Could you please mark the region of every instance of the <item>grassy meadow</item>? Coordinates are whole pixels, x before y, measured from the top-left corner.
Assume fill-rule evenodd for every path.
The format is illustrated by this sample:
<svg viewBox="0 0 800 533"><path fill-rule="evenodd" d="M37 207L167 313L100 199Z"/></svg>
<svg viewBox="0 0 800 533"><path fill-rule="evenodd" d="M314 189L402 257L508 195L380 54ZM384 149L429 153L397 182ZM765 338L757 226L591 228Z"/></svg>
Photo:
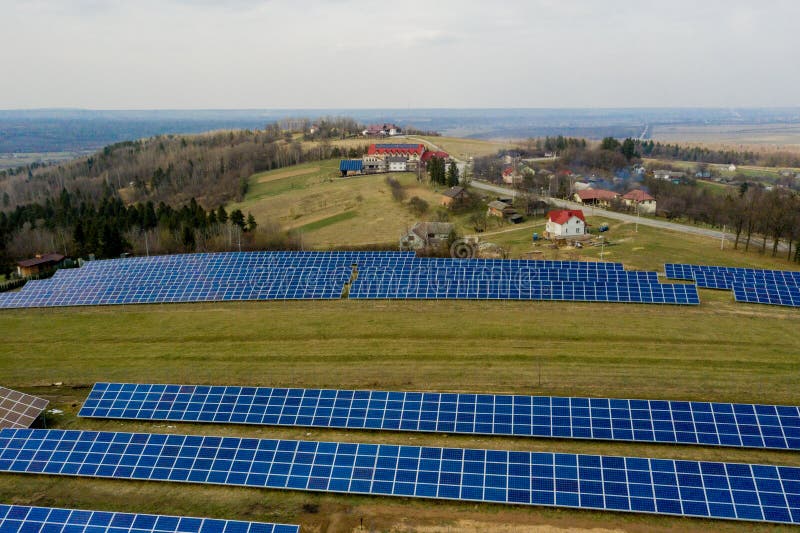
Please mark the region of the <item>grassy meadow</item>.
<svg viewBox="0 0 800 533"><path fill-rule="evenodd" d="M301 232L305 246L312 248L324 248L343 245L396 244L404 231L421 219L408 208L408 200L415 196L427 201L432 212L441 201L438 192L427 184L418 182L416 174L406 172L341 178L338 169L339 160L327 160L253 175L250 179L248 192L243 202L229 206L252 212L257 221L274 220L284 228ZM406 198L401 202L393 199L391 189L385 182L387 175L401 182Z"/></svg>
<svg viewBox="0 0 800 533"><path fill-rule="evenodd" d="M798 454L768 451L603 442L335 430L83 420L75 416L92 383L100 380L283 386L369 388L682 399L796 404L800 373L796 310L743 305L704 290L700 307L512 302L359 302L355 301L200 304L6 311L0 313L0 372L4 384L47 398L62 414L48 416L47 427L333 440L574 452L800 465ZM599 527L627 531L706 531L712 522L650 516L262 490L155 483L10 475L0 475L0 501L302 523L305 531L356 532L362 516L370 531L427 531L459 524L477 531L506 527L511 531L531 531L534 524L565 528ZM718 531L738 531L742 524L712 523ZM772 526L747 525L749 531L776 531Z"/></svg>

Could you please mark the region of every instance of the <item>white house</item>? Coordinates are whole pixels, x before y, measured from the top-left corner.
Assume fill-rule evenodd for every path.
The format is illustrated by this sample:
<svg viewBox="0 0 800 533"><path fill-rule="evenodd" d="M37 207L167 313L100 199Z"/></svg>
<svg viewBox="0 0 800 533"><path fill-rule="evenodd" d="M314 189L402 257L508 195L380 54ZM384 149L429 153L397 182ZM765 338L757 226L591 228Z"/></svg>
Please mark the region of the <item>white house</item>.
<svg viewBox="0 0 800 533"><path fill-rule="evenodd" d="M386 162L388 163L388 172L405 172L407 169L407 158L400 156L391 156L386 158Z"/></svg>
<svg viewBox="0 0 800 533"><path fill-rule="evenodd" d="M737 169L736 165L732 163L728 166L728 171L733 172L735 172Z"/></svg>
<svg viewBox="0 0 800 533"><path fill-rule="evenodd" d="M562 238L574 238L582 236L586 234L586 223L584 215L581 210L553 210L548 213L548 219L546 224L545 237L549 239Z"/></svg>
<svg viewBox="0 0 800 533"><path fill-rule="evenodd" d="M625 205L636 209L641 214L655 214L656 210L656 199L646 192L640 189L634 189L622 196Z"/></svg>

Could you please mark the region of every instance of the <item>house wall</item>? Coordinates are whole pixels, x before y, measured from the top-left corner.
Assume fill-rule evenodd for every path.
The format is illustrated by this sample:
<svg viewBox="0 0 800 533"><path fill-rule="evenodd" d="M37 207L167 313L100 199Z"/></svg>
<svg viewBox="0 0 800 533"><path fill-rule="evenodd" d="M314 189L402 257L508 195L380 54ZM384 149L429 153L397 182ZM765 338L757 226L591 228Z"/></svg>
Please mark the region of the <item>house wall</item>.
<svg viewBox="0 0 800 533"><path fill-rule="evenodd" d="M546 234L551 238L555 237L558 238L567 238L585 235L585 223L577 217L573 216L564 224L558 224L552 221L548 221L546 224Z"/></svg>
<svg viewBox="0 0 800 533"><path fill-rule="evenodd" d="M642 214L655 214L656 210L656 201L648 200L646 201L638 202L639 212ZM625 200L626 205L635 209L637 202L633 200Z"/></svg>

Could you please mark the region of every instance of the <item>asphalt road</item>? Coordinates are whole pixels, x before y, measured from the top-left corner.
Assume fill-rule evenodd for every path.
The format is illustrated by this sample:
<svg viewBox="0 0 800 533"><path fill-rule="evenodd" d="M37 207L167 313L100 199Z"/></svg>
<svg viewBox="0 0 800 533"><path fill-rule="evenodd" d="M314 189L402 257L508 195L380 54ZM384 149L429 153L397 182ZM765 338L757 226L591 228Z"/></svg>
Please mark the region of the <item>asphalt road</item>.
<svg viewBox="0 0 800 533"><path fill-rule="evenodd" d="M568 209L581 209L589 215L594 216L600 216L615 220L647 226L687 234L691 234L709 237L720 240L724 237L727 243L731 244L735 237L732 233L711 229L682 224L623 213L592 207L587 207L581 204L571 201L553 198L547 200L556 206ZM518 196L516 190L472 179L469 186L511 198ZM760 246L762 241L754 238L751 242L751 246ZM786 244L780 242L779 251L789 251ZM772 240L767 240L767 248L771 250Z"/></svg>
<svg viewBox="0 0 800 533"><path fill-rule="evenodd" d="M570 209L581 209L593 216L599 216L630 223L637 223L641 225L687 234L691 234L709 237L719 240L725 239L727 243L732 243L735 238L734 233L682 224L623 213L592 207L587 207L576 202L548 197L549 202L555 206ZM513 189L472 179L469 185L475 188L485 190L502 196L515 198L519 192ZM429 145L433 150L442 150L429 140L416 139ZM752 246L761 246L761 239L754 238L750 240ZM779 243L778 251L788 251L788 246L783 243ZM767 240L767 248L771 250L773 240ZM454 159L461 165L466 164L466 162ZM409 135L409 139L415 138Z"/></svg>

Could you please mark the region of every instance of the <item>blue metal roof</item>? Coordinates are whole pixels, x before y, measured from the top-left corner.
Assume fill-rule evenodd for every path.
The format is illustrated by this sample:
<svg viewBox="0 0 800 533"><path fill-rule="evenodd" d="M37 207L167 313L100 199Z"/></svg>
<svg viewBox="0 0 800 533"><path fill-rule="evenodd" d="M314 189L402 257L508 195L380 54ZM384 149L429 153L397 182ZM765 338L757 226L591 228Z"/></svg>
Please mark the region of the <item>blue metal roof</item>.
<svg viewBox="0 0 800 533"><path fill-rule="evenodd" d="M360 159L344 159L340 161L339 171L362 171L363 165L363 161Z"/></svg>

